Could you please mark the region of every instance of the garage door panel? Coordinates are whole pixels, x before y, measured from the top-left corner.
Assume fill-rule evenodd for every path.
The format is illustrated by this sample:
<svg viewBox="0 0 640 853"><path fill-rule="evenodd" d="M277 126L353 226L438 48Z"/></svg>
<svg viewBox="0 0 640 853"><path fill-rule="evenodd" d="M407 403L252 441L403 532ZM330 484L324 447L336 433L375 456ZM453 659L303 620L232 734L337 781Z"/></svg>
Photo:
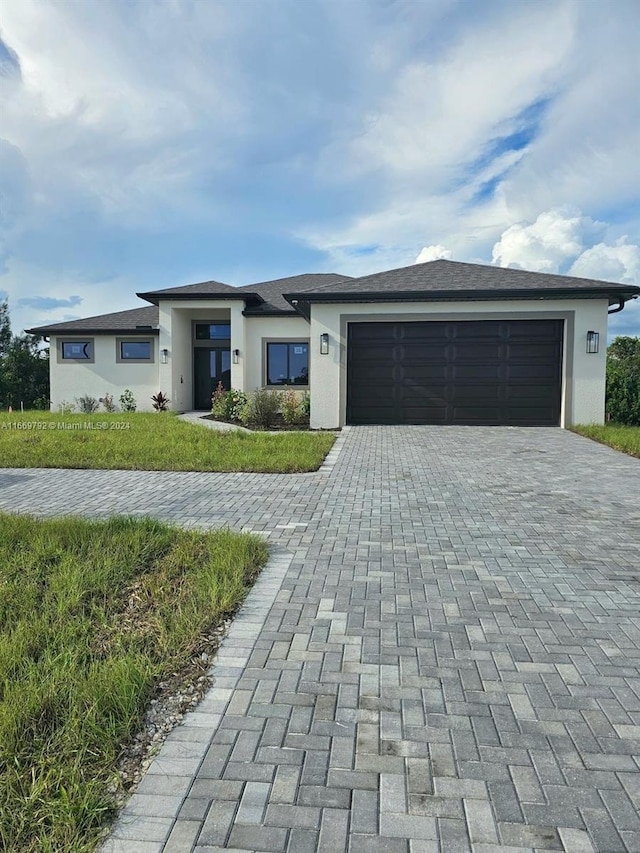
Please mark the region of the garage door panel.
<svg viewBox="0 0 640 853"><path fill-rule="evenodd" d="M557 338L556 328L552 325L562 321L547 321L533 320L529 321L525 320L509 322L509 340L516 340L521 339L532 340L541 339L556 342Z"/></svg>
<svg viewBox="0 0 640 853"><path fill-rule="evenodd" d="M438 342L441 346L448 338L449 331L446 324L438 324L436 328L431 322L407 322L407 323L390 324L394 326L396 339L406 343L416 340L419 343L424 343L426 339L430 341Z"/></svg>
<svg viewBox="0 0 640 853"><path fill-rule="evenodd" d="M507 346L506 357L508 361L515 361L521 363L531 363L535 360L546 362L552 362L556 360L555 345L550 347L549 342L522 342L520 343L509 343Z"/></svg>
<svg viewBox="0 0 640 853"><path fill-rule="evenodd" d="M427 343L411 342L403 341L402 343L398 343L395 349L394 354L396 361L411 362L417 362L422 363L426 362L446 364L447 360L443 350L447 343L435 343L431 341Z"/></svg>
<svg viewBox="0 0 640 853"><path fill-rule="evenodd" d="M447 406L436 407L404 407L402 413L405 419L404 423L422 424L427 423L437 425L447 425Z"/></svg>
<svg viewBox="0 0 640 853"><path fill-rule="evenodd" d="M498 384L468 385L462 385L458 384L451 387L450 398L452 403L456 404L460 402L464 402L480 404L485 403L490 404L499 402L501 398L501 388Z"/></svg>
<svg viewBox="0 0 640 853"><path fill-rule="evenodd" d="M479 424L494 425L500 423L500 408L497 406L455 406L453 409L453 416L457 424L466 425Z"/></svg>
<svg viewBox="0 0 640 853"><path fill-rule="evenodd" d="M488 343L484 341L480 342L475 341L463 342L456 341L453 345L453 351L451 354L451 360L455 361L462 360L473 362L478 361L491 363L499 360L500 356L501 342L494 342Z"/></svg>
<svg viewBox="0 0 640 853"><path fill-rule="evenodd" d="M468 363L470 364L455 364L450 367L450 372L451 378L454 382L474 380L477 381L497 381L500 377L501 373L501 369L499 364Z"/></svg>
<svg viewBox="0 0 640 853"><path fill-rule="evenodd" d="M357 370L354 370L353 377L354 387L364 383L368 385L371 383L382 382L389 382L393 383L395 380L394 372L395 366L393 362L388 361L386 362L369 362L358 366Z"/></svg>
<svg viewBox="0 0 640 853"><path fill-rule="evenodd" d="M539 384L542 381L552 384L557 376L558 370L557 363L546 362L544 363L537 363L535 367L535 373L532 377L532 372L531 365L527 364L516 364L512 363L505 365L505 377L509 383L524 383L532 381Z"/></svg>
<svg viewBox="0 0 640 853"><path fill-rule="evenodd" d="M347 376L347 423L511 424L516 425L558 425L561 397L562 321L480 321L417 321L350 324L348 329Z"/></svg>
<svg viewBox="0 0 640 853"><path fill-rule="evenodd" d="M500 337L502 323L498 322L494 322L492 327L488 326L486 321L463 321L444 324L442 324L448 326L448 337L457 341L490 339L493 340Z"/></svg>
<svg viewBox="0 0 640 853"><path fill-rule="evenodd" d="M439 364L419 363L404 363L399 365L400 376L401 380L409 382L422 382L426 380L441 381L445 382L447 374L447 365L443 363Z"/></svg>

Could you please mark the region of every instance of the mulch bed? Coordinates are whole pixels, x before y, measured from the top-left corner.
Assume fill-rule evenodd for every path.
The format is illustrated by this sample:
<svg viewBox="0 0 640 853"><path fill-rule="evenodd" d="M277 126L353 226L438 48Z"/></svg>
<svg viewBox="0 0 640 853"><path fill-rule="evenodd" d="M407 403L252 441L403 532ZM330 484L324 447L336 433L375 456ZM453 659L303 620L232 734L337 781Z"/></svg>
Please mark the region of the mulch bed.
<svg viewBox="0 0 640 853"><path fill-rule="evenodd" d="M235 426L242 426L253 431L266 431L270 432L277 431L310 431L309 420L296 424L286 424L281 415L277 416L272 425L268 427L255 426L249 427L236 421L226 421L223 419L214 417L213 415L207 415L202 418L225 423L229 423Z"/></svg>

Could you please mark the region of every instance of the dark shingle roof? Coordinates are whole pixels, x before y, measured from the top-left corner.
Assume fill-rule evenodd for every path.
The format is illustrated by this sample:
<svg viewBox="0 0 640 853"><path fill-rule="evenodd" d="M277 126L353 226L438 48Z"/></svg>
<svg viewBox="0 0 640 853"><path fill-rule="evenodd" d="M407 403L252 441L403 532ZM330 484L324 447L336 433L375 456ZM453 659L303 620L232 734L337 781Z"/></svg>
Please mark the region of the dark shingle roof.
<svg viewBox="0 0 640 853"><path fill-rule="evenodd" d="M218 296L221 298L245 298L238 296L238 288L213 280L204 282L152 291L137 293L137 296L157 305L160 299L176 298L183 299L193 299L201 297L210 298L214 298Z"/></svg>
<svg viewBox="0 0 640 853"><path fill-rule="evenodd" d="M331 273L304 274L237 287L213 281L137 294L156 305L35 328L27 331L38 334L141 332L136 326L158 324L158 300L164 298L194 299L198 298L245 299L245 315L252 316L301 313L308 317L310 302L364 302L387 301L472 300L518 298L605 297L611 302L628 299L640 294L640 287L598 280L532 272L523 270L442 260L435 260L357 278Z"/></svg>
<svg viewBox="0 0 640 853"><path fill-rule="evenodd" d="M343 281L351 281L350 277L332 273L309 273L242 286L237 289L242 292L255 292L265 300L263 304L247 310L246 314L255 315L286 312L291 314L294 310L281 294L288 291L305 292L322 288Z"/></svg>
<svg viewBox="0 0 640 853"><path fill-rule="evenodd" d="M524 295L535 292L541 295L584 293L620 295L640 293L640 288L636 286L568 276L538 273L524 270L441 260L437 260L373 274L316 288L313 294L306 294L306 301L332 301L332 296L366 296L372 299L390 297L415 298L420 295L424 298L440 297L467 298L503 298L517 294ZM292 290L284 294L286 299L305 298L305 293Z"/></svg>
<svg viewBox="0 0 640 853"><path fill-rule="evenodd" d="M101 315L84 319L75 320L42 326L26 330L29 334L52 335L78 333L111 333L118 332L148 334L156 332L158 328L158 317L159 311L157 306L146 306L141 308ZM151 326L151 329L138 329L137 326Z"/></svg>

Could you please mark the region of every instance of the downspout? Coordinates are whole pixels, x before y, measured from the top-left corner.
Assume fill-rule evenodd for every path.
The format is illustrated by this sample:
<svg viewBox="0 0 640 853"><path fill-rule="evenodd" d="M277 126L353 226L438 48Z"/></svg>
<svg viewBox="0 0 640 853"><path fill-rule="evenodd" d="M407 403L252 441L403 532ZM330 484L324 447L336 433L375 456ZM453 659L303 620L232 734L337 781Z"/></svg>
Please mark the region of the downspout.
<svg viewBox="0 0 640 853"><path fill-rule="evenodd" d="M617 297L618 302L618 306L612 310L608 310L609 315L617 313L623 310L625 304L625 300L621 297ZM634 299L637 298L634 294L634 296L630 297Z"/></svg>

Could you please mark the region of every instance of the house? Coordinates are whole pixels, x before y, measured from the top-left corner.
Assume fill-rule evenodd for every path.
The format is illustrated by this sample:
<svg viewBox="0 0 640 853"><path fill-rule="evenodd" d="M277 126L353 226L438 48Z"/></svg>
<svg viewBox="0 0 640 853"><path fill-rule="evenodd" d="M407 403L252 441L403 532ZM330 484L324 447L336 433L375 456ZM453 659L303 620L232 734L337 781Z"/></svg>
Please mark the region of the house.
<svg viewBox="0 0 640 853"><path fill-rule="evenodd" d="M88 394L97 398L108 392L117 400L126 387L134 393L140 410L151 409L151 395L161 390L170 396L172 410L210 409L212 392L218 383L246 391L289 386L310 392L312 428L335 428L345 424L410 424L565 425L603 422L607 317L640 294L639 286L440 260L355 278L336 274L308 274L236 287L213 281L140 293L145 307L30 329L32 333L51 337L51 399L54 411L62 401Z"/></svg>

